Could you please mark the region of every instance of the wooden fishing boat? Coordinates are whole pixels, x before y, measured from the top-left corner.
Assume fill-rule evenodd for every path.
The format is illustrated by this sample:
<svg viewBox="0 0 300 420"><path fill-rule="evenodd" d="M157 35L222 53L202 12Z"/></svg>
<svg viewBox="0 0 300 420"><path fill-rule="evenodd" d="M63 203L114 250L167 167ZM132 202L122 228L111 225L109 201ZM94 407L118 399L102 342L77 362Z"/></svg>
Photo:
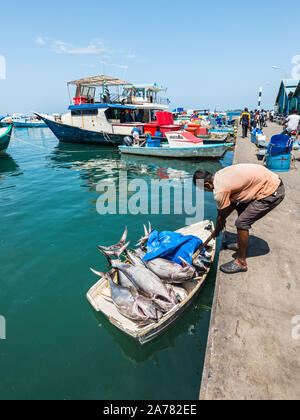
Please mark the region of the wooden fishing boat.
<svg viewBox="0 0 300 420"><path fill-rule="evenodd" d="M11 125L8 127L6 127L0 128L0 155L1 155L5 154L10 142L12 131L13 126Z"/></svg>
<svg viewBox="0 0 300 420"><path fill-rule="evenodd" d="M105 297L110 295L106 279L101 278L87 293L87 298L90 303L97 312L102 312L114 326L143 345L165 332L177 319L181 317L195 300L205 284L210 269L208 268L206 273L200 278L187 282L182 285L189 294L183 301L179 303L167 313L156 323L152 323L145 326L142 326L132 321L121 315L113 303ZM178 232L184 235L193 235L201 238L203 242L209 238L211 233L209 228L213 228L213 223L209 221L204 221L178 230ZM212 262L214 261L216 249L216 241L214 240L209 243L209 247L212 251Z"/></svg>
<svg viewBox="0 0 300 420"><path fill-rule="evenodd" d="M234 143L228 143L206 144L202 144L197 147L172 147L164 144L160 147L148 147L126 146L119 146L119 151L123 154L137 155L142 156L161 157L165 158L186 159L204 158L213 159L219 159L223 157L226 152L230 147L234 146Z"/></svg>

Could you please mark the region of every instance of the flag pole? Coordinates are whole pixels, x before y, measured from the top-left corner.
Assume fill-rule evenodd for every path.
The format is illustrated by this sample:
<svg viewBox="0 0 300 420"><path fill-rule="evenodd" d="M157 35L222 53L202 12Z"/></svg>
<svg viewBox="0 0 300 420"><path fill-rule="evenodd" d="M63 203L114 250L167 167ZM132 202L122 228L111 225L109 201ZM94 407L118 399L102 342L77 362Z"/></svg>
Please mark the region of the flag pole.
<svg viewBox="0 0 300 420"><path fill-rule="evenodd" d="M258 110L260 113L261 109L261 104L262 90L263 92L262 86L259 90L259 94L258 105Z"/></svg>

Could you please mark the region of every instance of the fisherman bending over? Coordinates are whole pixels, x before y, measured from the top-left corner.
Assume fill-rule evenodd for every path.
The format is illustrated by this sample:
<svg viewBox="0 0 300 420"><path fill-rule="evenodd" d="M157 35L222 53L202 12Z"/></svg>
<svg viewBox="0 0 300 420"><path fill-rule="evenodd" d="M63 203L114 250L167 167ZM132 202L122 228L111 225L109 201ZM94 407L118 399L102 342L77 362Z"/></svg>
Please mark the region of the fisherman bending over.
<svg viewBox="0 0 300 420"><path fill-rule="evenodd" d="M249 231L254 223L262 218L281 203L285 196L285 188L280 178L274 173L262 166L254 164L237 164L221 170L214 175L204 170L196 171L194 175L194 183L198 188L203 188L203 181L205 191L214 192L214 197L218 207L218 214L214 236L218 237L220 233L225 227L228 216L237 209L238 217L236 224L238 235L238 244L230 244L227 248L238 252L237 258L233 261L223 265L220 269L225 273L229 274L247 271L247 265L246 258L249 239Z"/></svg>

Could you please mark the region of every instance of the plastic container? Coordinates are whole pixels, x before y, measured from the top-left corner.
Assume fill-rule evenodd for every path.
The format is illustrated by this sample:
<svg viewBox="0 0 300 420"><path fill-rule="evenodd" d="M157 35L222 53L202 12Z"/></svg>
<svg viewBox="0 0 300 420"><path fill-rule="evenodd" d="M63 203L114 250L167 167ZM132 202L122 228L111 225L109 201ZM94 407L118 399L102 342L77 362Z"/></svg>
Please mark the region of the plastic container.
<svg viewBox="0 0 300 420"><path fill-rule="evenodd" d="M85 97L74 97L73 99L74 101L74 105L88 104L87 103L87 98Z"/></svg>
<svg viewBox="0 0 300 420"><path fill-rule="evenodd" d="M174 123L174 121L173 114L169 112L163 111L158 111L156 112L157 124L160 125L173 125Z"/></svg>
<svg viewBox="0 0 300 420"><path fill-rule="evenodd" d="M196 129L198 128L188 127L184 130L186 131L193 134L193 135L197 137L198 134L197 133L198 130Z"/></svg>
<svg viewBox="0 0 300 420"><path fill-rule="evenodd" d="M168 132L175 131L179 131L181 130L181 126L177 125L162 125L164 126L160 126L160 130L164 137L165 137L165 133Z"/></svg>
<svg viewBox="0 0 300 420"><path fill-rule="evenodd" d="M286 172L290 170L291 160L291 154L284 154L275 156L268 155L266 158L266 162L267 168L273 171L282 172Z"/></svg>
<svg viewBox="0 0 300 420"><path fill-rule="evenodd" d="M163 136L163 135L161 131L156 131L154 135L155 137L162 138Z"/></svg>
<svg viewBox="0 0 300 420"><path fill-rule="evenodd" d="M155 136L155 132L157 132L159 128L159 125L155 122L156 123L152 123L144 124L144 131L145 133L150 132L152 136Z"/></svg>
<svg viewBox="0 0 300 420"><path fill-rule="evenodd" d="M266 136L262 134L256 134L256 138L257 142L265 142L266 140Z"/></svg>
<svg viewBox="0 0 300 420"><path fill-rule="evenodd" d="M188 124L188 128L190 128L196 130L197 134L198 135L199 135L200 127L200 125L196 124Z"/></svg>
<svg viewBox="0 0 300 420"><path fill-rule="evenodd" d="M152 138L150 135L147 140L147 147L161 147L161 140L159 139L152 139Z"/></svg>
<svg viewBox="0 0 300 420"><path fill-rule="evenodd" d="M198 131L199 133L199 135L208 135L208 129L206 128L200 127Z"/></svg>

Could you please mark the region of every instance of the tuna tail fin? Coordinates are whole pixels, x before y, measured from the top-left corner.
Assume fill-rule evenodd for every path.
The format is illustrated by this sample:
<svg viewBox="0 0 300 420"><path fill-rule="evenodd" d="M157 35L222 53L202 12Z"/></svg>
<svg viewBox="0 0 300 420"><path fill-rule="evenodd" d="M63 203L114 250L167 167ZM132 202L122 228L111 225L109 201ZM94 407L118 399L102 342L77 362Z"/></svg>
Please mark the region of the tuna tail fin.
<svg viewBox="0 0 300 420"><path fill-rule="evenodd" d="M143 225L144 227L145 237L149 237L152 231L152 227L150 221L148 223L149 226L148 231L145 224Z"/></svg>
<svg viewBox="0 0 300 420"><path fill-rule="evenodd" d="M98 247L97 247L100 252L104 255L107 260L108 264L108 267L112 266L111 265L111 258L102 248Z"/></svg>
<svg viewBox="0 0 300 420"><path fill-rule="evenodd" d="M109 257L115 257L113 258L119 259L123 252L126 251L127 247L129 246L130 242L127 242L129 243L123 245L120 249L116 250L109 250L104 251L101 247L98 247L98 248L105 256L109 262L111 262L111 258Z"/></svg>
<svg viewBox="0 0 300 420"><path fill-rule="evenodd" d="M89 269L96 275L101 278L107 277L106 276L106 274L105 273L99 272L91 268Z"/></svg>
<svg viewBox="0 0 300 420"><path fill-rule="evenodd" d="M106 279L108 286L108 287L111 293L111 282L113 282L109 273L105 273L99 272L91 268L89 269L96 275L101 278ZM110 302L112 302L112 297L104 294L103 293L99 293L102 297Z"/></svg>
<svg viewBox="0 0 300 420"><path fill-rule="evenodd" d="M149 232L147 229L145 225L144 226L144 230L145 236L140 239L136 245L141 247L143 251L145 249L145 245L146 243L149 239L149 237L152 231L152 227L150 221L149 223Z"/></svg>
<svg viewBox="0 0 300 420"><path fill-rule="evenodd" d="M116 250L122 247L123 247L126 242L128 230L127 231L127 227L126 227L122 237L120 241L116 244L109 247L99 246L103 249L107 251L114 250Z"/></svg>
<svg viewBox="0 0 300 420"><path fill-rule="evenodd" d="M148 236L149 234L145 224L143 225L144 229L145 236Z"/></svg>

